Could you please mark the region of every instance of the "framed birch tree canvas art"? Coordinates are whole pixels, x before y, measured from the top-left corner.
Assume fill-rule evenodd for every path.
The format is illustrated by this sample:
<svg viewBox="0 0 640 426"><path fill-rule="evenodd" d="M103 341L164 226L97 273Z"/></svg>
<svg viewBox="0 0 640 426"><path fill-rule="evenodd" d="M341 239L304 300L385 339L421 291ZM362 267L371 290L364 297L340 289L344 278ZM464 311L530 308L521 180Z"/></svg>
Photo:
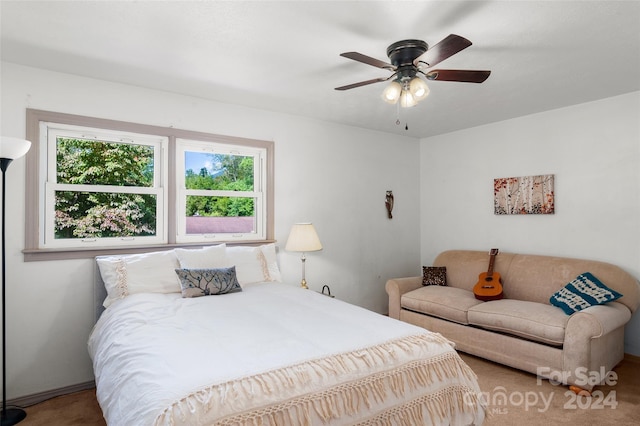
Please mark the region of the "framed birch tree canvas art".
<svg viewBox="0 0 640 426"><path fill-rule="evenodd" d="M519 177L500 178L494 179L494 214L499 215L528 214L554 214L554 175L550 175L543 175Z"/></svg>

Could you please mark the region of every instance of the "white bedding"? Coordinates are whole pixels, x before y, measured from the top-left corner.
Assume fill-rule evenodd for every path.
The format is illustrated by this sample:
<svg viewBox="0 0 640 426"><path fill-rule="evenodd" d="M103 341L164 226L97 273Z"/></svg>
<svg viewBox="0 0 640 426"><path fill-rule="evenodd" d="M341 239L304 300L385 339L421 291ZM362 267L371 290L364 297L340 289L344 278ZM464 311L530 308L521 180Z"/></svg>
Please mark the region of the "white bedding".
<svg viewBox="0 0 640 426"><path fill-rule="evenodd" d="M485 411L478 401L479 390L474 374L458 356L450 343L441 336L314 292L279 283L265 283L244 287L243 292L195 298L183 298L178 294L134 294L116 301L102 315L89 338L89 351L93 360L98 399L108 425L241 424L257 425L310 424L416 424L482 424Z"/></svg>

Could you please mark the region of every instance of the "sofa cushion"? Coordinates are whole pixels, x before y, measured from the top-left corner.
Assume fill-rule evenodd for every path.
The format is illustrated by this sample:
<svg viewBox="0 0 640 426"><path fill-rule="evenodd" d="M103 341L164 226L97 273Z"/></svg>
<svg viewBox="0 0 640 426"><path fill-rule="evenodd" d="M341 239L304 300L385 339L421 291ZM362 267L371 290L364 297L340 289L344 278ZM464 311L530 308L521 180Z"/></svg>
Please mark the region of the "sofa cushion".
<svg viewBox="0 0 640 426"><path fill-rule="evenodd" d="M482 301L476 299L473 292L463 289L445 286L424 286L403 295L401 299L401 307L407 309L463 324L468 325L467 312L470 307L483 303Z"/></svg>
<svg viewBox="0 0 640 426"><path fill-rule="evenodd" d="M569 317L559 308L541 303L508 299L502 299L487 302L471 307L468 312L468 320L470 324L487 329L519 336L531 340L557 346L561 346L564 342L565 328Z"/></svg>

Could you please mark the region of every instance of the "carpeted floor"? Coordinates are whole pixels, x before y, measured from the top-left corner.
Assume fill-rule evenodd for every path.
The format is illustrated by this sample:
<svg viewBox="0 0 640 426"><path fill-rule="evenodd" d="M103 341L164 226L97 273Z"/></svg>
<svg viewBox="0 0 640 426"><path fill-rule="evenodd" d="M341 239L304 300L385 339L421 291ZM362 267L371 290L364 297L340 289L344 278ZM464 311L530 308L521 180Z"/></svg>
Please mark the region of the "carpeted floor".
<svg viewBox="0 0 640 426"><path fill-rule="evenodd" d="M565 386L555 385L547 380L538 380L535 375L507 367L465 354L460 355L478 375L480 386L488 404L488 414L485 426L530 425L535 426L576 425L591 426L612 424L619 426L640 425L640 358L628 356L614 369L617 379L612 376L609 380L610 385L597 386L590 397L577 396Z"/></svg>
<svg viewBox="0 0 640 426"><path fill-rule="evenodd" d="M535 426L575 425L590 426L613 424L620 426L640 425L640 358L627 356L621 364L614 369L617 379L615 384L596 387L592 397L578 397L565 386L556 386L546 380L538 381L536 376L465 354L460 355L477 374L482 392L488 403L488 416L485 426L496 426L530 425ZM106 425L95 397L95 391L89 390L55 398L33 406L26 408L27 418L19 425L30 426L102 426Z"/></svg>

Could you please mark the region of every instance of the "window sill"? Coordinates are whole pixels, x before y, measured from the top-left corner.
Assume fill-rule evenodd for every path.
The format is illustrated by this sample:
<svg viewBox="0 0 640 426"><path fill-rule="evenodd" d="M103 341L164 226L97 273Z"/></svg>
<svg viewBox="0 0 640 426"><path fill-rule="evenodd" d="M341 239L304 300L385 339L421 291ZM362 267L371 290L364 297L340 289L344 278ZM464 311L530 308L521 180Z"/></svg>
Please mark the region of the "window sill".
<svg viewBox="0 0 640 426"><path fill-rule="evenodd" d="M113 255L114 256L127 254L169 250L175 248L197 248L224 243L230 246L257 246L276 242L276 240L258 240L254 241L236 241L230 242L221 241L214 244L172 244L150 245L135 247L106 247L90 249L24 249L22 252L24 256L24 262L65 260L74 259L85 259L94 258L97 256Z"/></svg>

